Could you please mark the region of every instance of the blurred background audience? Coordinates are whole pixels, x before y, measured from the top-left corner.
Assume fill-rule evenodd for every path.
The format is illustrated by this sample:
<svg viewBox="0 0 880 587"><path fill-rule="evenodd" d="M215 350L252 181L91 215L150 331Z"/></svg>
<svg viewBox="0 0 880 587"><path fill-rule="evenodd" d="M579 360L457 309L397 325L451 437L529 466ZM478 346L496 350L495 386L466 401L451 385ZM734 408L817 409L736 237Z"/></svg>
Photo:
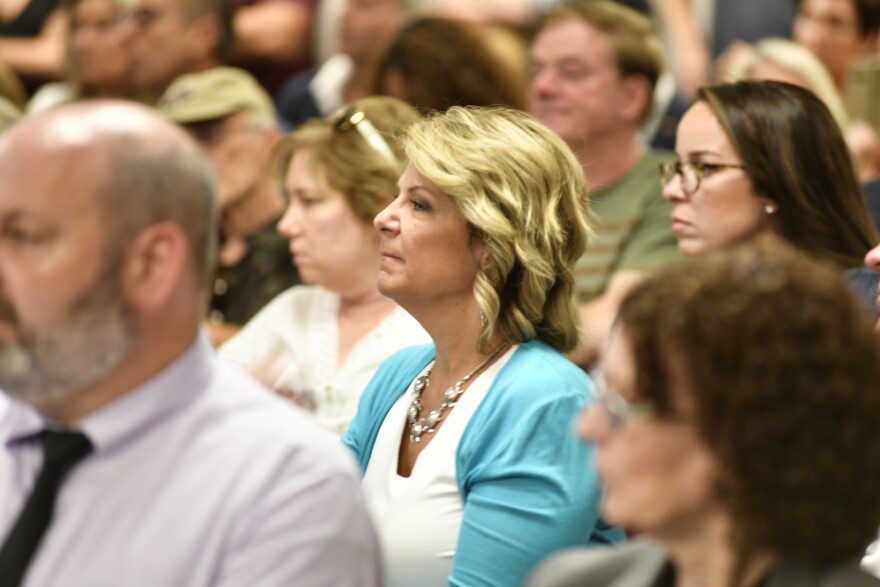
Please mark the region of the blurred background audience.
<svg viewBox="0 0 880 587"><path fill-rule="evenodd" d="M524 54L522 46L502 46L489 39L486 31L466 22L438 17L423 17L410 22L395 36L387 50L377 63L373 93L394 96L416 107L424 113L445 110L453 105L468 106L500 105L523 109L525 105L526 77L522 67ZM512 54L503 52L507 48L513 49Z"/></svg>
<svg viewBox="0 0 880 587"><path fill-rule="evenodd" d="M337 52L318 68L303 73L287 81L281 88L276 97L280 115L289 128L294 128L313 117L327 116L346 104L370 94L376 63L396 33L405 22L410 10L410 0L344 0L338 24L339 31Z"/></svg>
<svg viewBox="0 0 880 587"><path fill-rule="evenodd" d="M312 53L312 21L316 0L229 0L232 5L233 44L231 52L231 62L251 72L270 93L274 93L287 78L311 65Z"/></svg>
<svg viewBox="0 0 880 587"><path fill-rule="evenodd" d="M65 81L47 83L38 90L28 104L28 112L34 113L62 103L84 98L118 98L137 99L132 83L132 62L124 30L119 24L134 0L67 0L63 5L69 13L66 41Z"/></svg>
<svg viewBox="0 0 880 587"><path fill-rule="evenodd" d="M32 93L43 82L61 77L63 71L65 30L68 17L67 10L61 6L61 0L3 0L0 4L0 61L19 77L23 81L28 93Z"/></svg>
<svg viewBox="0 0 880 587"><path fill-rule="evenodd" d="M232 8L228 0L134 0L131 16L125 21L132 61L132 82L136 90L142 94L149 103L155 103L173 81L181 75L201 72L224 64L228 61L233 42Z"/></svg>

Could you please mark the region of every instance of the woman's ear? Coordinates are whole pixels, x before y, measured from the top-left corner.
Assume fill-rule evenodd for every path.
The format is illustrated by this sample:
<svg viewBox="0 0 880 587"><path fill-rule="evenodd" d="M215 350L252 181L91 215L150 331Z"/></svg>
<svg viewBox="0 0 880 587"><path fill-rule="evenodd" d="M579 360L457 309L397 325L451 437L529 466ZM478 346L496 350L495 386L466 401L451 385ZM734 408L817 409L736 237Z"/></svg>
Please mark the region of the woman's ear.
<svg viewBox="0 0 880 587"><path fill-rule="evenodd" d="M651 85L648 79L641 75L630 75L625 77L621 80L619 88L617 109L625 120L638 121L642 116L645 111L650 105L653 99L653 93Z"/></svg>
<svg viewBox="0 0 880 587"><path fill-rule="evenodd" d="M471 248L473 257L479 267L484 272L494 266L494 261L488 247L481 238L474 236L471 240Z"/></svg>

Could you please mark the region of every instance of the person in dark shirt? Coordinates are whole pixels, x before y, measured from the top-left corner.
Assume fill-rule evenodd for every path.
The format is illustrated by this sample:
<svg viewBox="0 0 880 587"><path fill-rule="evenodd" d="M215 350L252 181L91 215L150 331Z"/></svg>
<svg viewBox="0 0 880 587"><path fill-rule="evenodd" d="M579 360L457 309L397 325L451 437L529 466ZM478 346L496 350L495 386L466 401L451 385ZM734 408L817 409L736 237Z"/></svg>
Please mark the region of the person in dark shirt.
<svg viewBox="0 0 880 587"><path fill-rule="evenodd" d="M201 73L185 75L174 82L159 102L159 109L190 132L211 160L217 173L221 213L221 243L218 270L214 281L209 323L213 342L219 344L226 340L273 298L299 281L286 240L277 234L274 227L285 207L283 195L269 172L269 157L280 135L270 97L247 72L235 68L219 67Z"/></svg>

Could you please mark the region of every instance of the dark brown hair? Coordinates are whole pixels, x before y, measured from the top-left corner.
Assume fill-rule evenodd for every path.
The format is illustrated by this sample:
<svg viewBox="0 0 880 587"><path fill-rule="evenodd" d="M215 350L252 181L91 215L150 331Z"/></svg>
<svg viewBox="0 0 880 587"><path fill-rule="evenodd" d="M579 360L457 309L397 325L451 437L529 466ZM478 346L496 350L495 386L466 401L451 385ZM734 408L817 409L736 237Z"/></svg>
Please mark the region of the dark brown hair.
<svg viewBox="0 0 880 587"><path fill-rule="evenodd" d="M880 519L880 355L878 341L861 308L833 266L811 260L801 252L777 243L775 247L749 247L706 254L644 281L624 299L618 321L631 346L636 366L636 395L656 409L660 417L673 411L669 364L675 361L684 375L674 393L692 395L695 423L703 440L717 458L721 472L718 489L735 525L733 539L741 557L755 551L768 551L786 561L835 562L858 556L876 534Z"/></svg>
<svg viewBox="0 0 880 587"><path fill-rule="evenodd" d="M850 0L856 12L859 35L863 39L876 35L880 29L880 0ZM803 4L803 0L798 0L797 5Z"/></svg>
<svg viewBox="0 0 880 587"><path fill-rule="evenodd" d="M399 32L380 61L376 72L375 94L387 94L386 75L392 71L399 73L406 81L410 95L406 100L422 111L443 111L452 106L483 106L500 105L524 109L526 82L524 70L517 71L493 52L487 41L473 26L463 22L439 17L426 17L412 21Z"/></svg>
<svg viewBox="0 0 880 587"><path fill-rule="evenodd" d="M784 238L796 247L844 268L860 267L865 254L878 240L869 216L847 147L838 125L825 105L811 92L801 87L779 82L742 81L732 84L725 84L701 88L697 96L711 108L745 167L756 192L778 203L777 214Z"/></svg>
<svg viewBox="0 0 880 587"><path fill-rule="evenodd" d="M180 8L187 23L202 17L216 17L219 28L219 36L215 52L217 59L222 63L228 63L230 58L235 39L234 33L233 16L234 9L230 0L175 0L182 3Z"/></svg>

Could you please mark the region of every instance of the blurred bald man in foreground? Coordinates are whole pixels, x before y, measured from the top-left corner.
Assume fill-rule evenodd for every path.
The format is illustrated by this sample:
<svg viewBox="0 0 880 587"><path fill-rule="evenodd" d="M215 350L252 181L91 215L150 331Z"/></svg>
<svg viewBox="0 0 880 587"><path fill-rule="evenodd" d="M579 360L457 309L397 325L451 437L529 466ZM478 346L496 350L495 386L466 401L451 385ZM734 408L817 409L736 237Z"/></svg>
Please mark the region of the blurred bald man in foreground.
<svg viewBox="0 0 880 587"><path fill-rule="evenodd" d="M0 587L317 586L378 586L378 554L374 535L360 497L358 475L341 445L298 410L218 360L199 332L215 250L216 195L210 166L184 132L144 107L116 102L91 102L59 108L20 123L0 137L0 389L0 568Z"/></svg>

